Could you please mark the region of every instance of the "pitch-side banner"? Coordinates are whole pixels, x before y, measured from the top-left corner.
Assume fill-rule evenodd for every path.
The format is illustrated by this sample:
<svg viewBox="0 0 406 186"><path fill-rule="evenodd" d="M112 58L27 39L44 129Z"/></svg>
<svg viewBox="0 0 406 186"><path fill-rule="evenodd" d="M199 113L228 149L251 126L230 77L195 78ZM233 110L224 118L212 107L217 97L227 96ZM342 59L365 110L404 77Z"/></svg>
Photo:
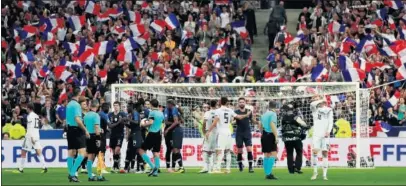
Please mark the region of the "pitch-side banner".
<svg viewBox="0 0 406 186"><path fill-rule="evenodd" d="M375 166L401 166L406 167L406 138L369 138L369 148L362 148L365 149L369 149L374 159ZM66 167L67 149L67 144L66 140L42 140L41 142L43 149L44 158L48 167ZM330 147L329 160L330 166L347 167L348 156L350 152L355 151L355 139L331 139ZM185 166L192 166L194 167L202 165L202 139L190 138L184 139L183 146L183 158ZM22 141L2 140L2 154L1 159L3 168L14 168L18 167L21 154L21 147ZM286 166L286 152L283 143L279 142L278 159L276 166ZM261 151L260 139L254 137L253 142L253 153L255 160L257 160L264 156ZM25 165L27 167L40 167L40 164L34 153L28 153ZM308 139L304 141L304 153L303 162L310 160L311 154L311 140ZM110 167L112 164L112 156L110 152L106 152L106 166ZM161 166L164 166L165 161L164 154L165 148L163 144L161 151ZM122 151L122 167L124 159L127 143L124 141ZM368 143L362 143L367 147Z"/></svg>

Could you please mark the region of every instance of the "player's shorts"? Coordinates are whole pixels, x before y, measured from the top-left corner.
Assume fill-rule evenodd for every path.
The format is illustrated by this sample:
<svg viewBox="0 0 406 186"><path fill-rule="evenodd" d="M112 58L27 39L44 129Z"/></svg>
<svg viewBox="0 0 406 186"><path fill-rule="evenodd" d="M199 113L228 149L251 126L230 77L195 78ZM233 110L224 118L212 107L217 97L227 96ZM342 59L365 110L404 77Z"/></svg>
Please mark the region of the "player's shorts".
<svg viewBox="0 0 406 186"><path fill-rule="evenodd" d="M68 126L67 133L68 149L79 149L86 148L86 135L83 130L78 127L76 127Z"/></svg>
<svg viewBox="0 0 406 186"><path fill-rule="evenodd" d="M177 126L166 134L165 139L165 143L167 147L172 148L182 149L183 141L183 128L179 126Z"/></svg>
<svg viewBox="0 0 406 186"><path fill-rule="evenodd" d="M110 148L115 149L113 148L120 147L121 149L123 141L124 137L125 136L114 136L114 135L110 137L110 139L109 144Z"/></svg>
<svg viewBox="0 0 406 186"><path fill-rule="evenodd" d="M141 131L135 131L135 132L131 134L128 140L129 140L128 143L128 149L131 148L137 148L135 149L141 148L143 141L144 141L142 137Z"/></svg>
<svg viewBox="0 0 406 186"><path fill-rule="evenodd" d="M217 136L217 145L216 149L219 150L232 150L232 142L233 140L231 134L227 133L218 133Z"/></svg>
<svg viewBox="0 0 406 186"><path fill-rule="evenodd" d="M273 133L270 133L263 131L261 138L262 151L263 153L267 153L276 152L277 150L276 138L275 137Z"/></svg>
<svg viewBox="0 0 406 186"><path fill-rule="evenodd" d="M217 146L217 137L218 137L217 133L212 133L214 134L210 134L208 139L204 139L203 146L203 150L208 152L212 152L216 150Z"/></svg>
<svg viewBox="0 0 406 186"><path fill-rule="evenodd" d="M143 143L141 148L146 151L147 150L151 150L152 148L152 152L160 152L162 137L162 135L160 131L158 132L149 132L147 136L146 137L145 141Z"/></svg>
<svg viewBox="0 0 406 186"><path fill-rule="evenodd" d="M90 138L88 139L86 139L86 149L87 153L92 154L97 154L99 150L99 147L97 147L96 136L95 134L90 134Z"/></svg>
<svg viewBox="0 0 406 186"><path fill-rule="evenodd" d="M236 139L236 144L237 148L243 148L244 144L245 144L246 148L248 146L252 146L252 136L251 132L247 132L249 133L236 133L236 136L235 141Z"/></svg>
<svg viewBox="0 0 406 186"><path fill-rule="evenodd" d="M26 150L27 151L31 151L33 149L41 149L42 147L39 140L39 137L31 137L30 135L26 135L24 140L22 144L22 149ZM35 139L32 139L33 138Z"/></svg>
<svg viewBox="0 0 406 186"><path fill-rule="evenodd" d="M312 148L315 149L321 150L324 151L328 151L329 149L330 142L330 138L321 137L317 137L313 136L312 139Z"/></svg>

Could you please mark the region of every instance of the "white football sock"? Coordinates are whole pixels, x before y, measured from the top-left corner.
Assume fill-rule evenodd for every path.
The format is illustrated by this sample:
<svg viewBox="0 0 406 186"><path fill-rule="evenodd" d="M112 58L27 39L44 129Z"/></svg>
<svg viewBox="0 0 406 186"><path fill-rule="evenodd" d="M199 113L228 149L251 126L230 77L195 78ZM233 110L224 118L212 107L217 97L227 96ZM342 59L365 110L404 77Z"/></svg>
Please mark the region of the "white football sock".
<svg viewBox="0 0 406 186"><path fill-rule="evenodd" d="M313 163L314 173L317 174L318 170L317 171L318 167L318 158L317 154L313 154L312 158L313 156L312 160L313 158L313 162L311 163Z"/></svg>
<svg viewBox="0 0 406 186"><path fill-rule="evenodd" d="M209 171L212 171L213 170L216 158L217 157L215 152L211 152L209 156L209 160L208 158L209 164Z"/></svg>
<svg viewBox="0 0 406 186"><path fill-rule="evenodd" d="M327 176L328 164L328 157L323 157L323 176L326 177Z"/></svg>
<svg viewBox="0 0 406 186"><path fill-rule="evenodd" d="M218 171L222 170L221 169L221 164L223 160L224 154L224 152L221 152L221 153L217 155L216 160L216 166L215 166Z"/></svg>
<svg viewBox="0 0 406 186"><path fill-rule="evenodd" d="M38 159L39 159L42 166L42 168L46 168L45 163L44 156L42 155L37 155Z"/></svg>
<svg viewBox="0 0 406 186"><path fill-rule="evenodd" d="M23 170L26 158L21 158L20 161L20 165L19 170Z"/></svg>
<svg viewBox="0 0 406 186"><path fill-rule="evenodd" d="M232 161L231 153L229 150L226 154L226 169L229 170L230 170L231 166L231 159Z"/></svg>
<svg viewBox="0 0 406 186"><path fill-rule="evenodd" d="M203 152L203 163L204 161L203 168L204 170L208 170L209 164L209 157L208 152L204 151Z"/></svg>

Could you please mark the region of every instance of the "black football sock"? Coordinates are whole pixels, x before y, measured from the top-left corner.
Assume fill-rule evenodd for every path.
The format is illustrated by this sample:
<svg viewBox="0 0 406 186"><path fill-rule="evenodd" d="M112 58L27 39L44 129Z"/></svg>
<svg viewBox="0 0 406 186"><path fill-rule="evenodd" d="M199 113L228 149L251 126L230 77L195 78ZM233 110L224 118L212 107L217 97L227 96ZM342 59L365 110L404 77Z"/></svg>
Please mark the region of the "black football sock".
<svg viewBox="0 0 406 186"><path fill-rule="evenodd" d="M114 160L113 167L114 169L118 169L118 165L119 161L118 163L119 159L119 155L118 154L114 154L116 155L113 155L113 162Z"/></svg>
<svg viewBox="0 0 406 186"><path fill-rule="evenodd" d="M86 169L86 166L88 158L86 157L85 157L82 162L81 164L81 168L84 169Z"/></svg>
<svg viewBox="0 0 406 186"><path fill-rule="evenodd" d="M247 156L249 165L249 169L252 169L253 160L253 156L252 152L248 152Z"/></svg>
<svg viewBox="0 0 406 186"><path fill-rule="evenodd" d="M179 168L183 168L183 165L182 156L180 152L178 152L177 155L177 160L176 161L178 162Z"/></svg>
<svg viewBox="0 0 406 186"><path fill-rule="evenodd" d="M130 162L126 157L125 163L124 170L129 170Z"/></svg>
<svg viewBox="0 0 406 186"><path fill-rule="evenodd" d="M165 154L166 166L167 169L169 169L171 164L171 151L169 151L167 150Z"/></svg>
<svg viewBox="0 0 406 186"><path fill-rule="evenodd" d="M176 153L172 153L172 159L171 163L172 163L171 167L174 168L176 167L177 154Z"/></svg>
<svg viewBox="0 0 406 186"><path fill-rule="evenodd" d="M242 153L238 153L237 156L237 161L240 169L244 168L243 167L242 158Z"/></svg>

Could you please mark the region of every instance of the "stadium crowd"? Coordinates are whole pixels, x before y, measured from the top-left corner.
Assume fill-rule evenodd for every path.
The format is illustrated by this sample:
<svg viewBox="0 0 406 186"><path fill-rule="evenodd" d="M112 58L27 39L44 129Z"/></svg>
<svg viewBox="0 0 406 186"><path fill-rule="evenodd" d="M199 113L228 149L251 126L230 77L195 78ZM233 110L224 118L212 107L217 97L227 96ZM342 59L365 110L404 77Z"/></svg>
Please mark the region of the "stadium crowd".
<svg viewBox="0 0 406 186"><path fill-rule="evenodd" d="M297 33L288 33L286 26L286 13L282 2L270 10L270 20L265 27L264 33L257 31L254 8L251 1L193 1L189 0L151 1L96 1L86 0L70 1L60 0L52 1L38 0L36 1L10 1L1 5L1 21L2 40L1 47L2 115L3 139L8 139L11 128L23 129L26 121L26 104L32 102L35 106L35 112L42 116L43 130L65 128L65 106L74 87L81 87L83 95L90 99L98 99L100 103L111 102L110 84L115 83L189 83L288 82L317 81L326 82L361 81L364 88L385 85L371 90L370 107L370 125L374 126L376 121L384 121L393 126L406 125L405 83L397 80L406 78L406 7L402 1L389 1L385 4L380 1L361 0L345 1L317 1L314 7L305 7L298 17ZM251 60L251 50L257 34L264 34L268 36L270 53L266 58L268 65L261 67L258 62ZM347 110L346 103L354 99L348 95L336 109ZM388 107L387 102L394 97L397 102Z"/></svg>

